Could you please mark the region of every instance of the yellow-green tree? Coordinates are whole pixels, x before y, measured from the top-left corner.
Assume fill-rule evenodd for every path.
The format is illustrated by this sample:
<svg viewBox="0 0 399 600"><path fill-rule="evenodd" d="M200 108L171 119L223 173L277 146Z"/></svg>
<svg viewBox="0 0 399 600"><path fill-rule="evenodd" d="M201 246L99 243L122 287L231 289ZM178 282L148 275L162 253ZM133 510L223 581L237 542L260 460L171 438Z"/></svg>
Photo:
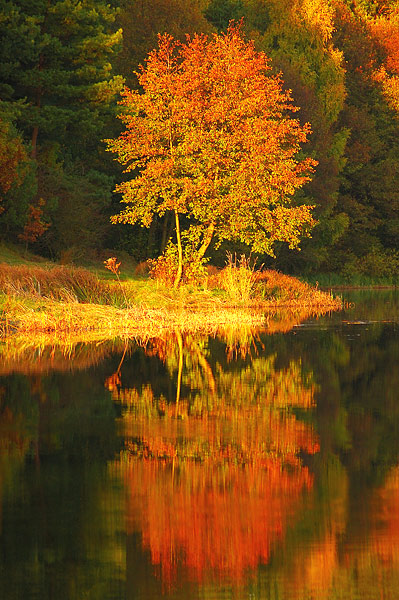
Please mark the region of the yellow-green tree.
<svg viewBox="0 0 399 600"><path fill-rule="evenodd" d="M253 44L244 40L239 26L231 26L225 34L212 36L197 35L181 44L166 34L159 37L159 47L150 54L138 77L142 91L124 90L122 104L126 107L121 117L127 129L116 139L108 141L108 149L115 152L132 177L117 187L127 208L114 218L114 222L150 224L155 214L162 216L168 211L175 215L177 245L179 258L175 286L179 283L182 272L182 249L180 229L180 215L185 215L193 233L199 236L196 259L201 260L213 237L221 240L235 240L245 243L255 251L273 255L273 247L276 241L287 242L290 248L297 247L302 236L307 234L314 223L309 205L297 205L293 199L295 191L309 180L315 161L309 158L301 160L296 156L311 130L308 124L302 125L288 113L296 110L289 93L284 91L281 77L271 75L269 61L265 54L256 51Z"/></svg>

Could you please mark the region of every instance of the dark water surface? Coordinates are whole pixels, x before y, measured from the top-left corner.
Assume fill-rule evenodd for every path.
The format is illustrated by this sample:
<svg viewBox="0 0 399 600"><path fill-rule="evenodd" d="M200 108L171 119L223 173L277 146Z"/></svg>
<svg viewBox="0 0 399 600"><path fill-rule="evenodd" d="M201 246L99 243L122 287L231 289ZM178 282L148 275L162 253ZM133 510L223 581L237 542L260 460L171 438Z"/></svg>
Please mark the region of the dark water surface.
<svg viewBox="0 0 399 600"><path fill-rule="evenodd" d="M392 292L345 292L345 311L295 324L295 317L280 316L266 331L225 331L214 337L174 334L146 341L120 341L52 347L21 343L0 345L0 597L9 600L107 600L344 599L381 600L399 598L399 295Z"/></svg>

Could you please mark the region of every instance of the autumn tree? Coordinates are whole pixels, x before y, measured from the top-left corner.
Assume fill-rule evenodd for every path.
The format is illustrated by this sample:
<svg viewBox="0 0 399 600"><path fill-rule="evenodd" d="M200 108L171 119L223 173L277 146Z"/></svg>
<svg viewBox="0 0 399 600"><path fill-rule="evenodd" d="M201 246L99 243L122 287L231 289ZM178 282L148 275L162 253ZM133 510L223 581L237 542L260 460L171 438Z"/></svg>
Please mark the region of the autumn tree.
<svg viewBox="0 0 399 600"><path fill-rule="evenodd" d="M334 261L331 266L340 265L345 275L349 277L356 273L375 276L394 277L398 274L397 259L399 252L399 198L397 182L399 147L399 127L397 99L397 55L399 26L396 13L386 7L381 14L374 16L375 8L371 2L363 2L361 6L348 6L345 2L336 0L334 42L345 55L347 96L340 120L351 132L346 147L346 163L342 172L338 208L349 216L349 226L345 234L332 249L331 257Z"/></svg>
<svg viewBox="0 0 399 600"><path fill-rule="evenodd" d="M36 205L32 204L29 205L29 209L28 218L23 231L18 237L23 242L24 242L27 248L29 243L34 243L48 228L50 225L42 220L43 212L43 206L45 205L45 201L40 197Z"/></svg>
<svg viewBox="0 0 399 600"><path fill-rule="evenodd" d="M309 124L303 126L288 113L296 110L280 76L272 76L268 58L255 50L253 43L245 41L239 26L231 25L226 33L211 37L195 35L182 44L166 34L159 37L159 47L150 53L145 67L141 67L138 77L142 91L124 89L122 119L127 129L117 138L108 142L108 149L115 152L131 177L116 187L127 206L113 221L133 224L137 222L148 227L156 214L161 216L170 211L174 214L179 261L175 284L179 283L182 273L181 214L198 240L196 259L202 259L213 237L219 240L236 240L246 244L254 251L272 255L275 241L287 242L291 248L298 247L301 237L307 234L314 223L309 205L296 205L294 194L308 179L315 163L311 158L300 160L297 155L310 130Z"/></svg>
<svg viewBox="0 0 399 600"><path fill-rule="evenodd" d="M329 0L298 0L294 3L289 0L244 0L245 18L245 28L248 36L255 40L257 50L263 51L271 58L273 68L283 72L285 85L290 88L301 109L300 118L302 122L309 121L312 125L313 133L305 151L319 160L317 170L306 190L306 195L315 199L314 217L319 221L312 235L312 239L304 241L301 252L294 255L283 247L277 253L277 264L279 268L302 273L321 269L331 254L330 249L332 244L343 235L347 226L348 217L337 209L337 205L340 177L345 161L344 154L349 131L340 121L346 95L344 61L343 53L334 44L332 38L335 26L333 6Z"/></svg>

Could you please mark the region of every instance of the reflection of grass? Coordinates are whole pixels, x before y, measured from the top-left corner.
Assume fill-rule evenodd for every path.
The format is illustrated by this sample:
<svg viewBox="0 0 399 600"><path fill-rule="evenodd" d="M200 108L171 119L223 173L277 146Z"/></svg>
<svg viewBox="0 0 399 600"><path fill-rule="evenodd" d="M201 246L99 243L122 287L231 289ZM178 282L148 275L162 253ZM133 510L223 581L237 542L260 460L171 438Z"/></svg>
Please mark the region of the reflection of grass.
<svg viewBox="0 0 399 600"><path fill-rule="evenodd" d="M95 330L111 336L118 334L157 334L165 328L178 327L184 329L212 331L215 327L234 324L263 325L266 321L262 314L266 310L274 310L280 305L309 309L335 310L340 307L340 301L292 278L269 271L256 274L255 296L235 300L216 285L205 289L186 285L176 290L161 285L151 280L135 279L111 281L99 277L86 269L60 266L16 265L0 264L0 333L5 334L21 331L28 333L78 331L82 333Z"/></svg>
<svg viewBox="0 0 399 600"><path fill-rule="evenodd" d="M4 341L0 346L0 375L7 375L13 372L20 372L26 374L48 373L50 371L74 371L91 367L97 364L115 352L119 354L123 352L126 342L121 338L100 340L97 333L94 338L86 334L82 342L82 335L76 336L63 336L40 334L31 338L27 336L15 336Z"/></svg>

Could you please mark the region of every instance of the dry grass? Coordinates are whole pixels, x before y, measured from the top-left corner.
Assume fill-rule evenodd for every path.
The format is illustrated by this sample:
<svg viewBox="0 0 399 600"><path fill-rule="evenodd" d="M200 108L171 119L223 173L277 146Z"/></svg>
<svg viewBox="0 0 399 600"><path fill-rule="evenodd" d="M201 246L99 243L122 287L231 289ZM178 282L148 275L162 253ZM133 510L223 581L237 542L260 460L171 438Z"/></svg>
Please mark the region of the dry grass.
<svg viewBox="0 0 399 600"><path fill-rule="evenodd" d="M329 293L319 290L317 286L312 286L295 278L273 270L256 270L243 255L239 260L230 260L226 267L217 273L213 272L208 278L208 287L212 289L220 288L226 291L226 295L232 304L266 308L287 307L295 308L299 307L316 308L322 307L331 310L340 309L342 304L340 298L335 298Z"/></svg>
<svg viewBox="0 0 399 600"><path fill-rule="evenodd" d="M228 296L233 302L244 303L250 302L256 294L256 286L260 271L255 270L255 264L251 264L251 260L244 255L238 257L229 253L226 267L218 275L217 281L222 289L226 291Z"/></svg>
<svg viewBox="0 0 399 600"><path fill-rule="evenodd" d="M21 332L25 334L52 333L62 335L66 332L75 332L83 336L96 331L100 337L158 335L164 330L178 328L184 331L215 331L217 327L245 324L252 326L266 326L271 312L280 307L290 307L291 311L301 310L308 315L317 311L338 310L341 306L341 301L294 278L272 271L263 271L252 269L240 259L238 263L231 262L224 270L209 277L209 289L201 289L190 286L183 286L177 290L146 280L119 282L105 281L85 269L58 266L51 268L36 266L0 264L0 335L5 336L15 332Z"/></svg>
<svg viewBox="0 0 399 600"><path fill-rule="evenodd" d="M3 321L2 326L3 332L22 331L26 333L45 332L52 332L59 333L73 331L84 334L94 331L106 337L113 337L117 335L156 335L160 332L171 328L178 327L182 330L202 330L211 331L221 325L232 325L242 323L263 325L266 319L259 311L227 309L222 310L218 307L201 311L182 309L173 311L166 309L145 308L136 306L130 309L120 309L110 306L101 305L57 302L50 300L29 306L22 304L15 300L10 299L3 304Z"/></svg>
<svg viewBox="0 0 399 600"><path fill-rule="evenodd" d="M36 266L22 265L12 266L2 263L0 267L0 290L7 294L17 296L26 296L34 298L44 298L65 302L90 302L95 301L110 305L118 295L117 285L101 280L88 270L81 268L58 266L47 268Z"/></svg>
<svg viewBox="0 0 399 600"><path fill-rule="evenodd" d="M325 306L330 306L331 310L336 310L341 308L342 303L339 298L335 298L329 293L319 290L317 286L312 286L295 278L273 270L264 270L259 273L257 280L258 292L263 299L268 301L274 305L295 307L300 306L318 307Z"/></svg>

